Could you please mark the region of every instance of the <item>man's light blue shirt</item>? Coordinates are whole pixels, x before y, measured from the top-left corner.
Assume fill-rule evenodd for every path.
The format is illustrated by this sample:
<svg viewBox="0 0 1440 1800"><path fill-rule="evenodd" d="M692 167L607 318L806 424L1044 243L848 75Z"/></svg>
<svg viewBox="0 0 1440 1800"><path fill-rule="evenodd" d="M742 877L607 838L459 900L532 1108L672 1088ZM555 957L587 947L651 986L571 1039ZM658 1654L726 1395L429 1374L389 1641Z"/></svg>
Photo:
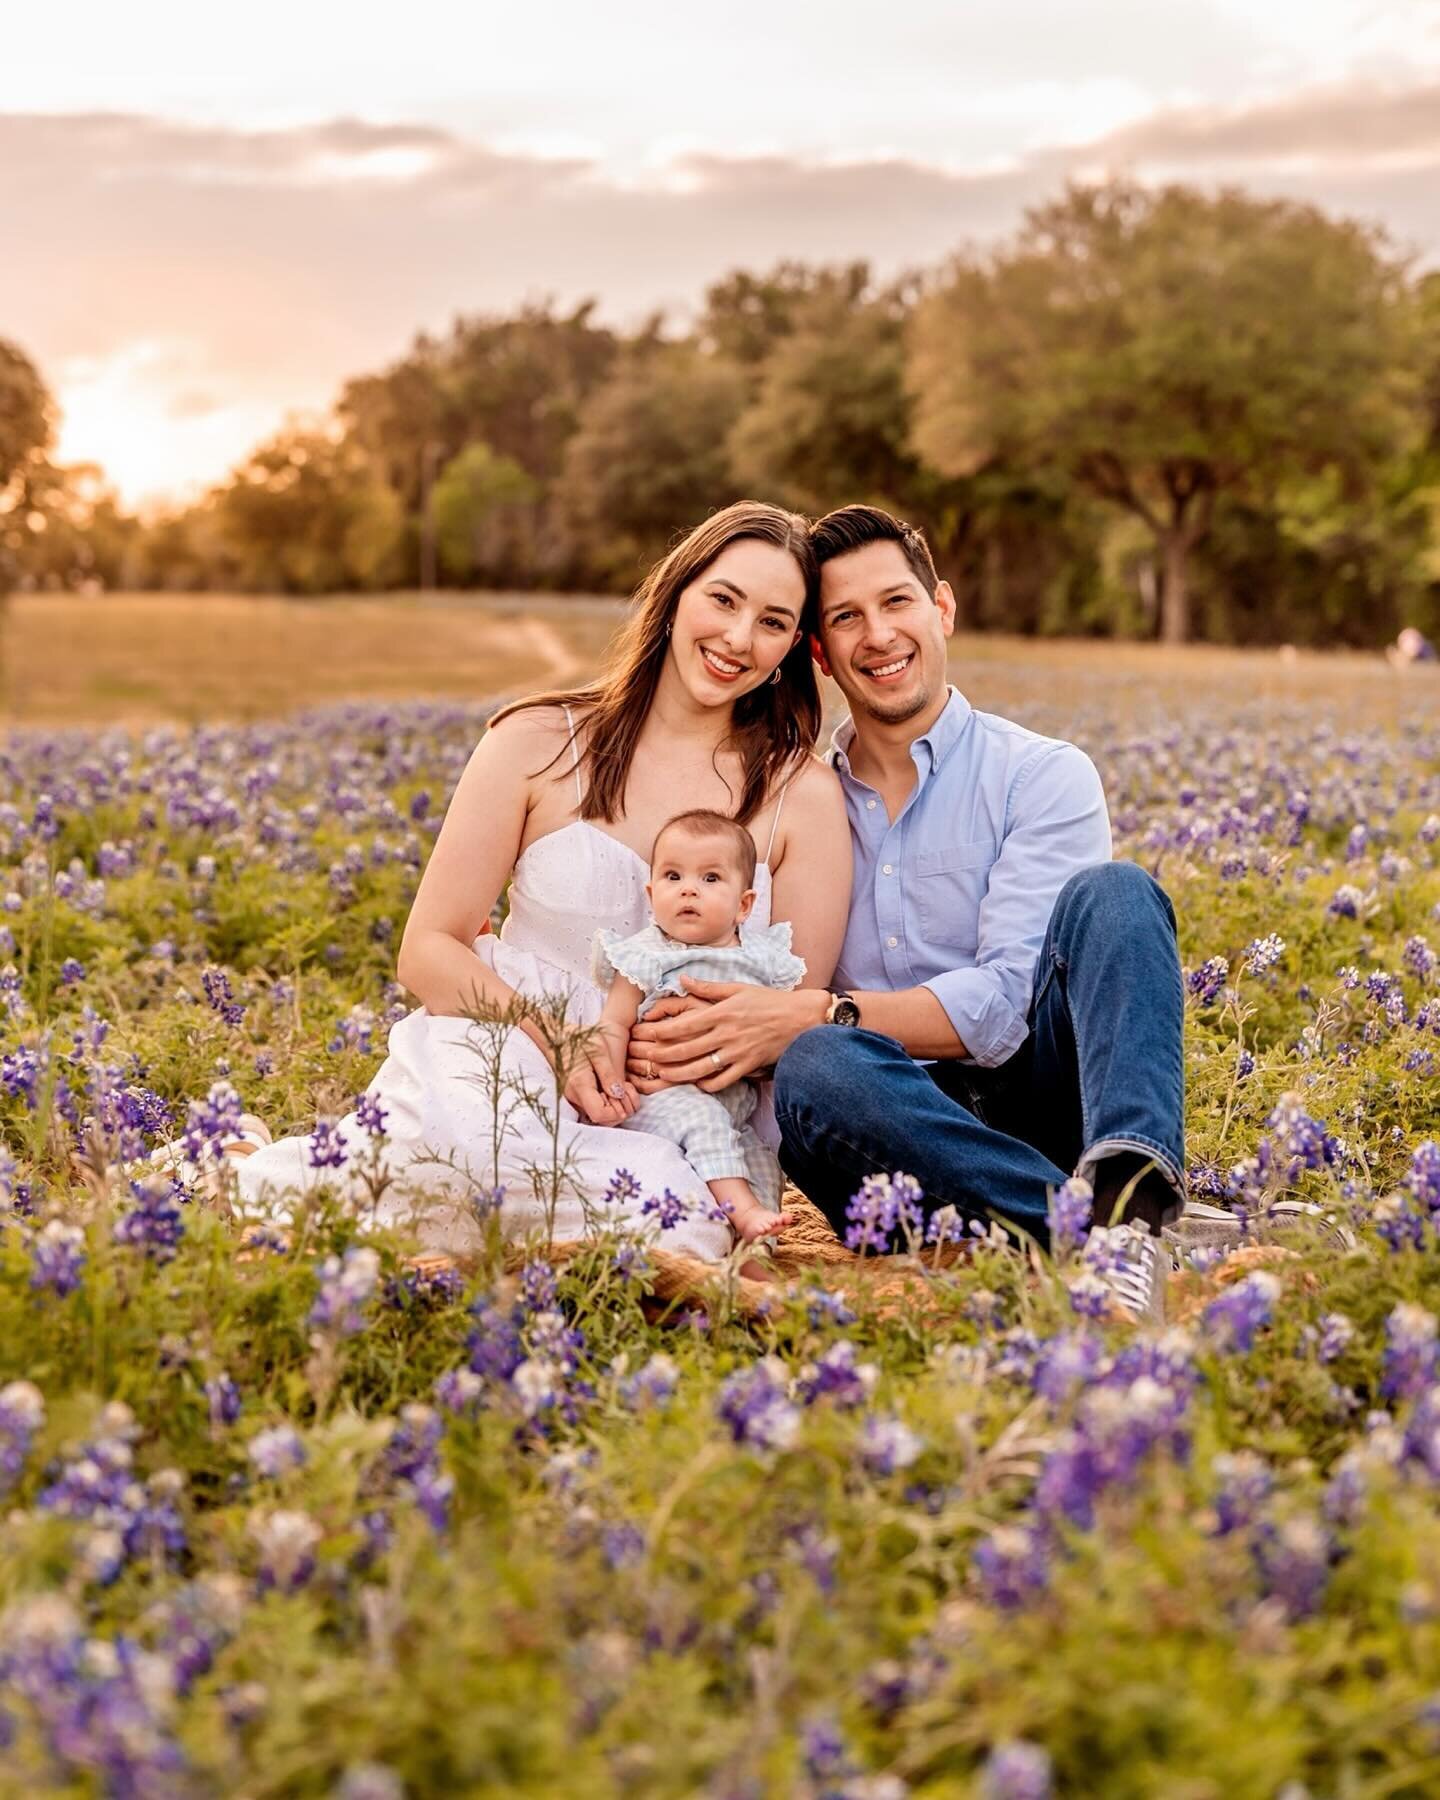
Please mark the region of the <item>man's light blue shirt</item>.
<svg viewBox="0 0 1440 1800"><path fill-rule="evenodd" d="M1110 825L1101 780L1089 757L1072 744L1038 735L1004 718L974 710L954 687L947 704L933 727L910 746L917 782L893 824L881 796L852 774L848 754L855 728L848 718L834 734L830 757L844 788L852 833L854 878L848 927L834 980L838 988L888 991L924 985L936 995L974 1064L1001 1065L1024 1043L1038 956L1058 893L1070 875L1111 859Z"/></svg>

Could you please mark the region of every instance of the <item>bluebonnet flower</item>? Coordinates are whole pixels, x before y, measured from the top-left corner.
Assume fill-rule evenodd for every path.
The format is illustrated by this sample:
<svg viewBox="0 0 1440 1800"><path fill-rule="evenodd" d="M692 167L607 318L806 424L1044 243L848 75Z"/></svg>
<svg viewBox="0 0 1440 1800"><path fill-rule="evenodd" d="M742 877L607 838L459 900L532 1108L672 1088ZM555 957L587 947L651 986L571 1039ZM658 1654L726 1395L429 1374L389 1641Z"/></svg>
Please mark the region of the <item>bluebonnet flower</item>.
<svg viewBox="0 0 1440 1800"><path fill-rule="evenodd" d="M1198 967L1188 972L1186 979L1187 989L1199 1005L1210 1005L1222 990L1229 975L1229 961L1222 957L1211 957Z"/></svg>
<svg viewBox="0 0 1440 1800"><path fill-rule="evenodd" d="M131 1556L146 1555L162 1560L180 1558L186 1547L185 1531L176 1503L184 1481L178 1471L161 1471L142 1484L134 1474L131 1441L135 1434L134 1418L124 1405L115 1402L102 1409L93 1438L73 1457L56 1468L35 1502L41 1511L88 1526L81 1555L88 1576L102 1586L113 1581Z"/></svg>
<svg viewBox="0 0 1440 1800"><path fill-rule="evenodd" d="M926 1222L924 1240L927 1245L940 1245L965 1242L970 1234L968 1221L956 1206L949 1204L938 1208L930 1214Z"/></svg>
<svg viewBox="0 0 1440 1800"><path fill-rule="evenodd" d="M1411 1166L1402 1184L1409 1194L1433 1215L1440 1213L1440 1145L1430 1139L1417 1146L1413 1154Z"/></svg>
<svg viewBox="0 0 1440 1800"><path fill-rule="evenodd" d="M366 1328L365 1310L377 1290L380 1268L379 1253L368 1245L348 1248L342 1257L328 1257L318 1270L319 1290L309 1315L309 1323L315 1330L340 1338L356 1335Z"/></svg>
<svg viewBox="0 0 1440 1800"><path fill-rule="evenodd" d="M544 1259L536 1258L526 1263L520 1274L520 1288L526 1307L533 1312L545 1312L554 1309L558 1296L558 1278L554 1267Z"/></svg>
<svg viewBox="0 0 1440 1800"><path fill-rule="evenodd" d="M1437 1362L1437 1319L1435 1314L1413 1303L1396 1304L1387 1319L1381 1392L1390 1399L1414 1398L1422 1392L1434 1378Z"/></svg>
<svg viewBox="0 0 1440 1800"><path fill-rule="evenodd" d="M322 1118L315 1123L309 1138L308 1159L311 1167L317 1170L328 1168L343 1169L349 1160L349 1152L337 1120Z"/></svg>
<svg viewBox="0 0 1440 1800"><path fill-rule="evenodd" d="M603 1528L601 1540L604 1557L608 1567L614 1571L643 1562L646 1550L646 1541L643 1533L633 1523L623 1522Z"/></svg>
<svg viewBox="0 0 1440 1800"><path fill-rule="evenodd" d="M501 1212L506 1194L506 1184L500 1184L495 1186L473 1190L469 1196L469 1204L477 1222L483 1226L487 1221Z"/></svg>
<svg viewBox="0 0 1440 1800"><path fill-rule="evenodd" d="M45 1420L44 1401L39 1389L27 1380L16 1380L0 1389L0 1499L9 1493L18 1482L35 1436Z"/></svg>
<svg viewBox="0 0 1440 1800"><path fill-rule="evenodd" d="M86 978L85 965L76 958L68 957L62 962L59 972L59 983L62 988L77 985Z"/></svg>
<svg viewBox="0 0 1440 1800"><path fill-rule="evenodd" d="M1090 1383L1097 1373L1105 1357L1105 1345L1100 1338L1082 1330L1065 1332L1035 1343L1029 1373L1035 1392L1053 1405L1059 1405ZM1010 1368L997 1366L997 1372L1011 1373Z"/></svg>
<svg viewBox="0 0 1440 1800"><path fill-rule="evenodd" d="M309 1581L315 1571L315 1553L323 1534L318 1524L305 1512L289 1509L263 1509L251 1513L248 1529L260 1555L257 1584L261 1591L295 1592Z"/></svg>
<svg viewBox="0 0 1440 1800"><path fill-rule="evenodd" d="M821 1288L808 1290L806 1297L807 1315L811 1327L817 1329L826 1323L843 1328L853 1323L856 1316L846 1297L842 1294Z"/></svg>
<svg viewBox="0 0 1440 1800"><path fill-rule="evenodd" d="M268 1479L275 1479L302 1466L307 1459L304 1445L295 1429L286 1423L263 1430L250 1440L247 1446L247 1454L258 1474Z"/></svg>
<svg viewBox="0 0 1440 1800"><path fill-rule="evenodd" d="M224 970L209 966L202 973L202 986L207 1003L227 1025L236 1026L243 1022L246 1007L235 1000L228 976Z"/></svg>
<svg viewBox="0 0 1440 1800"><path fill-rule="evenodd" d="M1245 1080L1253 1073L1255 1066L1255 1058L1249 1051L1242 1048L1237 1054L1236 1065L1236 1076L1238 1080Z"/></svg>
<svg viewBox="0 0 1440 1800"><path fill-rule="evenodd" d="M669 1403L680 1379L680 1370L674 1360L664 1353L654 1353L635 1374L624 1376L619 1385L618 1392L624 1404L637 1410L650 1407L663 1408Z"/></svg>
<svg viewBox="0 0 1440 1800"><path fill-rule="evenodd" d="M848 1228L845 1239L846 1247L859 1254L887 1251L897 1231L912 1236L920 1231L925 1221L922 1210L923 1190L913 1177L898 1171L893 1174L879 1173L867 1176L847 1206Z"/></svg>
<svg viewBox="0 0 1440 1800"><path fill-rule="evenodd" d="M788 1378L783 1364L773 1357L765 1357L752 1368L731 1376L723 1385L717 1401L717 1414L728 1428L735 1443L762 1450L788 1449L798 1434L801 1414L788 1398Z"/></svg>
<svg viewBox="0 0 1440 1800"><path fill-rule="evenodd" d="M1004 1611L1013 1611L1031 1602L1048 1589L1050 1578L1051 1540L1041 1528L1026 1524L1008 1524L998 1528L978 1545L974 1553L972 1567L980 1591L988 1602Z"/></svg>
<svg viewBox="0 0 1440 1800"><path fill-rule="evenodd" d="M982 1769L981 1792L984 1800L1050 1800L1053 1793L1053 1771L1050 1756L1041 1747L1021 1740L996 1745Z"/></svg>
<svg viewBox="0 0 1440 1800"><path fill-rule="evenodd" d="M865 1421L860 1435L859 1449L861 1460L873 1474L886 1477L908 1467L917 1460L924 1448L923 1440L903 1421L893 1416L871 1415Z"/></svg>
<svg viewBox="0 0 1440 1800"><path fill-rule="evenodd" d="M1278 1600L1291 1621L1307 1618L1317 1610L1324 1595L1335 1554L1334 1542L1321 1520L1312 1515L1301 1514L1276 1523L1267 1522L1258 1529L1254 1542L1254 1558L1267 1596Z"/></svg>
<svg viewBox="0 0 1440 1800"><path fill-rule="evenodd" d="M1209 1303L1202 1316L1202 1325L1221 1350L1237 1353L1249 1352L1259 1330L1271 1323L1281 1288L1279 1279L1266 1270L1254 1270Z"/></svg>
<svg viewBox="0 0 1440 1800"><path fill-rule="evenodd" d="M841 1409L861 1406L870 1397L880 1372L874 1364L857 1362L856 1348L850 1340L840 1340L829 1347L815 1362L802 1368L797 1383L797 1394L808 1405L822 1398L832 1399Z"/></svg>
<svg viewBox="0 0 1440 1800"><path fill-rule="evenodd" d="M554 1362L542 1357L527 1357L518 1364L510 1378L510 1386L524 1419L534 1420L557 1405L564 1395L564 1373Z"/></svg>
<svg viewBox="0 0 1440 1800"><path fill-rule="evenodd" d="M1405 967L1422 982L1428 982L1440 964L1440 958L1424 936L1416 934L1407 939L1402 951L1402 960Z"/></svg>
<svg viewBox="0 0 1440 1800"><path fill-rule="evenodd" d="M1244 1450L1231 1454L1222 1454L1215 1457L1211 1470L1219 1482L1214 1502L1217 1535L1224 1536L1248 1527L1255 1521L1272 1490L1273 1478L1268 1464L1254 1452Z"/></svg>
<svg viewBox="0 0 1440 1800"><path fill-rule="evenodd" d="M82 1270L86 1261L85 1235L81 1227L54 1218L47 1223L32 1244L30 1286L37 1290L48 1290L63 1299L80 1287Z"/></svg>
<svg viewBox="0 0 1440 1800"><path fill-rule="evenodd" d="M1318 1323L1319 1328L1317 1356L1321 1363L1327 1365L1339 1359L1349 1347L1355 1337L1355 1326L1348 1316L1340 1312L1331 1312L1322 1316Z"/></svg>
<svg viewBox="0 0 1440 1800"><path fill-rule="evenodd" d="M644 1202L641 1209L642 1215L655 1217L662 1232L674 1229L690 1215L691 1206L689 1201L667 1189L659 1196L651 1195Z"/></svg>
<svg viewBox="0 0 1440 1800"><path fill-rule="evenodd" d="M205 1382L204 1388L212 1430L216 1431L234 1424L238 1419L243 1403L239 1388L228 1374L223 1373Z"/></svg>
<svg viewBox="0 0 1440 1800"><path fill-rule="evenodd" d="M1256 977L1273 969L1284 953L1286 948L1285 940L1277 934L1272 933L1262 938L1252 940L1244 952L1244 965L1246 973Z"/></svg>
<svg viewBox="0 0 1440 1800"><path fill-rule="evenodd" d="M445 1372L436 1381L434 1391L437 1404L453 1416L462 1417L474 1416L484 1395L485 1383L472 1369L457 1368Z"/></svg>
<svg viewBox="0 0 1440 1800"><path fill-rule="evenodd" d="M243 1108L240 1095L228 1081L222 1080L212 1084L204 1100L189 1102L187 1122L182 1141L186 1154L193 1160L201 1160L205 1155L218 1156L224 1145L238 1137Z"/></svg>
<svg viewBox="0 0 1440 1800"><path fill-rule="evenodd" d="M374 1035L377 1024L376 1014L371 1007L358 1004L351 1008L345 1018L336 1021L327 1049L332 1055L348 1048L367 1057L374 1052Z"/></svg>
<svg viewBox="0 0 1440 1800"><path fill-rule="evenodd" d="M377 1096L367 1092L357 1097L354 1108L357 1125L373 1139L383 1139L386 1134L387 1113L385 1108Z"/></svg>
<svg viewBox="0 0 1440 1800"><path fill-rule="evenodd" d="M639 1282L647 1280L653 1272L645 1245L634 1238L624 1238L616 1245L612 1258L612 1269L625 1280Z"/></svg>
<svg viewBox="0 0 1440 1800"><path fill-rule="evenodd" d="M130 1183L133 1204L115 1222L113 1234L116 1241L143 1251L148 1260L162 1265L172 1259L184 1234L183 1219L174 1184L168 1177L156 1175Z"/></svg>
<svg viewBox="0 0 1440 1800"><path fill-rule="evenodd" d="M1384 1197L1376 1202L1371 1213L1371 1220L1378 1234L1393 1254L1399 1254L1408 1248L1418 1251L1424 1248L1431 1214L1419 1209L1408 1194L1402 1191Z"/></svg>
<svg viewBox="0 0 1440 1800"><path fill-rule="evenodd" d="M409 1493L437 1535L447 1530L454 1485L453 1479L441 1469L438 1450L444 1430L443 1421L431 1407L412 1402L403 1407L381 1458L384 1475Z"/></svg>
<svg viewBox="0 0 1440 1800"><path fill-rule="evenodd" d="M504 1383L508 1381L525 1356L520 1327L522 1315L515 1307L503 1307L493 1296L482 1295L472 1303L471 1314L475 1324L467 1340L470 1370L489 1382Z"/></svg>
<svg viewBox="0 0 1440 1800"><path fill-rule="evenodd" d="M1267 1120L1266 1129L1271 1138L1275 1157L1284 1161L1284 1179L1293 1182L1303 1170L1315 1170L1334 1165L1339 1159L1339 1142L1323 1125L1306 1111L1297 1092L1287 1092L1280 1099Z"/></svg>
<svg viewBox="0 0 1440 1800"><path fill-rule="evenodd" d="M384 1293L384 1304L393 1310L402 1310L408 1306L438 1309L458 1302L464 1296L466 1281L459 1269L447 1265L429 1266L412 1266L387 1281Z"/></svg>
<svg viewBox="0 0 1440 1800"><path fill-rule="evenodd" d="M1401 1456L1406 1461L1418 1464L1433 1482L1440 1482L1440 1388L1431 1385L1419 1396L1406 1423L1401 1444Z"/></svg>
<svg viewBox="0 0 1440 1800"><path fill-rule="evenodd" d="M1346 883L1336 890L1328 903L1327 912L1332 916L1354 920L1358 919L1366 899L1364 892L1353 884Z"/></svg>
<svg viewBox="0 0 1440 1800"><path fill-rule="evenodd" d="M627 1169L620 1168L614 1173L602 1196L602 1203L606 1205L626 1209L641 1197L642 1187L637 1177Z"/></svg>
<svg viewBox="0 0 1440 1800"><path fill-rule="evenodd" d="M1089 1230L1093 1213L1093 1190L1089 1182L1079 1177L1072 1177L1049 1194L1047 1213L1052 1251L1057 1260L1064 1259L1083 1243Z"/></svg>

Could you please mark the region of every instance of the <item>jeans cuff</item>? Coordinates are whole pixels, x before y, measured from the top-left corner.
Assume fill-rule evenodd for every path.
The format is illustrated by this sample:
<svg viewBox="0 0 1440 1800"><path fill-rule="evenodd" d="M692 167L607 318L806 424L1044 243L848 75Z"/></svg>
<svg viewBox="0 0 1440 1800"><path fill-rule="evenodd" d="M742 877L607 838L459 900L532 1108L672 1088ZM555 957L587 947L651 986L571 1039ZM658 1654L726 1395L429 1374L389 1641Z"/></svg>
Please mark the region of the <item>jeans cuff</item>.
<svg viewBox="0 0 1440 1800"><path fill-rule="evenodd" d="M1186 1199L1187 1187L1184 1173L1165 1149L1154 1142L1138 1137L1111 1137L1091 1145L1083 1152L1076 1169L1076 1174L1093 1185L1096 1166L1109 1155L1125 1152L1131 1152L1152 1159L1161 1175L1176 1193L1182 1205Z"/></svg>

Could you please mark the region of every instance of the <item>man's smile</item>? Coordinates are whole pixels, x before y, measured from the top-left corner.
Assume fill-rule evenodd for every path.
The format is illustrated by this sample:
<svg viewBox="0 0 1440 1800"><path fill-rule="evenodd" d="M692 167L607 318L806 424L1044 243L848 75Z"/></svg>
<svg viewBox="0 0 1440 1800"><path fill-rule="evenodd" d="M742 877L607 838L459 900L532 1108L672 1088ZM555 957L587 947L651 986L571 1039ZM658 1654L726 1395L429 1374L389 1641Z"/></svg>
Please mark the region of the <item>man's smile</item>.
<svg viewBox="0 0 1440 1800"><path fill-rule="evenodd" d="M859 668L859 672L871 681L882 685L899 679L909 669L917 653L913 650L880 663Z"/></svg>

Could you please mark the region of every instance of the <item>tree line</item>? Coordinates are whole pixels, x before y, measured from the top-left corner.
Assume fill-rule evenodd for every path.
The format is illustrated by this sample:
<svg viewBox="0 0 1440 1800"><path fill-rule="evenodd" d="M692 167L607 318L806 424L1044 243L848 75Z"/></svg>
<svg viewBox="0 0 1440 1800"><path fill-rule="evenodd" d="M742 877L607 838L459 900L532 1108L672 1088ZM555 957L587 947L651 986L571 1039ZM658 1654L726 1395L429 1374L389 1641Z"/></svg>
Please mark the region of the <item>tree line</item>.
<svg viewBox="0 0 1440 1800"><path fill-rule="evenodd" d="M302 593L442 586L627 590L676 533L716 507L747 493L814 514L855 498L879 502L925 526L969 628L1239 642L1376 643L1411 622L1433 636L1440 625L1440 274L1420 275L1378 227L1286 201L1116 181L1067 187L996 250L962 252L935 270L880 283L865 263L735 272L711 286L683 334L658 316L628 334L599 322L594 302L456 319L447 335L422 334L392 367L348 380L324 422L282 430L193 505L145 520L126 514L95 469L58 469L50 458L54 410L40 376L17 348L0 339L0 584Z"/></svg>

